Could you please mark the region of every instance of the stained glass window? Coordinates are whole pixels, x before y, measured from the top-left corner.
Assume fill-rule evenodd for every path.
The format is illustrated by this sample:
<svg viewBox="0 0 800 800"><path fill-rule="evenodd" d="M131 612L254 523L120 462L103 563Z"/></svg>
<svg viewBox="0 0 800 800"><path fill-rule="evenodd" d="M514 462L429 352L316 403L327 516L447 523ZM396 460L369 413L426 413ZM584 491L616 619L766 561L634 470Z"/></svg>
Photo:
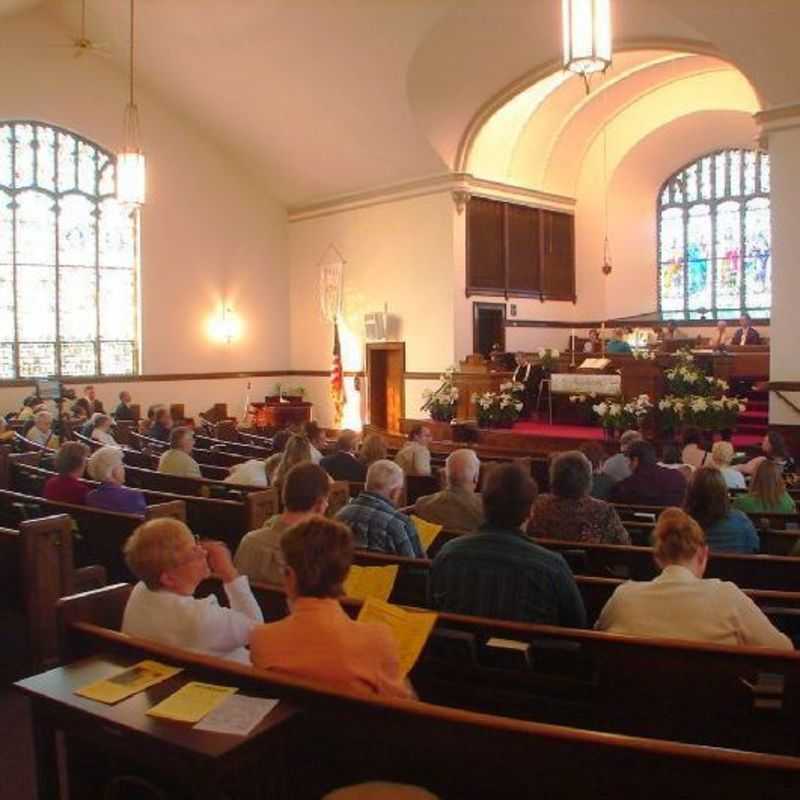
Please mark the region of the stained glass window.
<svg viewBox="0 0 800 800"><path fill-rule="evenodd" d="M757 151L741 150L726 150L708 154L680 170L665 181L658 193L658 292L659 312L666 317L694 318L707 315L720 318L731 318L745 310L761 318L770 316L771 301L770 168L769 155ZM0 308L3 303L0 283Z"/></svg>
<svg viewBox="0 0 800 800"><path fill-rule="evenodd" d="M138 222L137 214L118 204L115 198L115 164L113 155L75 134L45 124L24 121L0 123L0 380L54 375L77 376L134 374L137 370L137 244ZM757 225L757 209L753 209L753 225Z"/></svg>

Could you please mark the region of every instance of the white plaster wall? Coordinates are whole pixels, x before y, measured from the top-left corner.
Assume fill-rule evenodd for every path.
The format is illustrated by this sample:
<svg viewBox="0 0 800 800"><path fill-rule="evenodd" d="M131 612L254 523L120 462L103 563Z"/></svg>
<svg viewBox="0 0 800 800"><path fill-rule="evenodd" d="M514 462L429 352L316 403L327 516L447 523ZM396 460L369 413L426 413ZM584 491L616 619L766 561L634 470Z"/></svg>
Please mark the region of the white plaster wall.
<svg viewBox="0 0 800 800"><path fill-rule="evenodd" d="M406 371L411 372L440 372L454 361L453 204L448 192L370 206L290 223L289 230L291 321L291 370L329 370L332 351L332 326L322 318L319 299L320 263L332 243L345 258L343 317L341 331L343 369L354 372L363 368L365 347L364 313L382 310L386 301L396 329L392 338L406 343ZM327 425L330 415L327 378L309 380L320 420ZM407 388L406 413L418 410L417 382Z"/></svg>
<svg viewBox="0 0 800 800"><path fill-rule="evenodd" d="M285 212L243 168L206 138L203 130L189 123L144 86L138 92L144 148L148 159L148 201L142 212L141 249L142 366L146 374L285 369L288 362L288 290ZM0 119L34 119L69 128L113 151L121 145L123 108L126 101L126 77L109 62L90 53L76 59L69 48L50 48L45 45L64 40L64 30L55 27L42 10L3 21L3 41L14 46L0 48ZM205 328L209 316L218 310L223 293L244 322L241 340L230 346L210 342Z"/></svg>

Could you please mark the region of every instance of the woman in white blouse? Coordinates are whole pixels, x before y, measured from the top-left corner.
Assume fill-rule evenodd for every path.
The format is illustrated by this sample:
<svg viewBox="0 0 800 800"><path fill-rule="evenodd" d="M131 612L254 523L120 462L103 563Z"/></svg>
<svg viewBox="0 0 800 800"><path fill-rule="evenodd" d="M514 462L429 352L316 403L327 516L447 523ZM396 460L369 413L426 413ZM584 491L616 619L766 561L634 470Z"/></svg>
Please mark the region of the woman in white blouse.
<svg viewBox="0 0 800 800"><path fill-rule="evenodd" d="M628 635L701 641L717 644L792 649L792 642L774 627L760 609L735 584L717 579L703 579L709 552L703 531L694 519L678 508L667 508L660 516L653 534L656 562L662 569L661 574L650 582L627 582L617 588L603 609L595 626L599 630Z"/></svg>
<svg viewBox="0 0 800 800"><path fill-rule="evenodd" d="M252 627L263 621L262 613L251 591L247 577L239 575L224 543L211 541L197 542L185 523L171 518L157 518L140 525L125 544L124 552L129 569L140 579L130 595L123 617L122 632L173 646L249 664L249 654L246 647ZM213 573L222 579L230 607L221 607L214 596L196 599L193 594L200 582Z"/></svg>
<svg viewBox="0 0 800 800"><path fill-rule="evenodd" d="M723 441L719 441L713 444L711 453L712 457L712 465L718 468L722 474L728 489L746 489L745 479L743 474L731 466L735 453L733 446L729 442Z"/></svg>

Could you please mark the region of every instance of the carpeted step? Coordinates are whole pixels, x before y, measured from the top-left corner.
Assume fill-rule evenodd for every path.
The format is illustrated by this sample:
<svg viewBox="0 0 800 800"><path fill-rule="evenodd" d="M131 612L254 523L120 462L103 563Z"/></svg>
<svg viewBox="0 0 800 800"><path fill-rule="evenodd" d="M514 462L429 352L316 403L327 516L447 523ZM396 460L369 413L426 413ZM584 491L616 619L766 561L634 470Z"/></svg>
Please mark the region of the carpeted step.
<svg viewBox="0 0 800 800"><path fill-rule="evenodd" d="M767 423L769 414L767 410L762 411L760 410L751 410L749 409L739 414L738 419L744 422L754 423L759 422Z"/></svg>
<svg viewBox="0 0 800 800"><path fill-rule="evenodd" d="M766 424L761 425L759 424L748 424L737 424L734 430L735 433L739 433L751 435L759 435L762 437L767 433L768 427Z"/></svg>

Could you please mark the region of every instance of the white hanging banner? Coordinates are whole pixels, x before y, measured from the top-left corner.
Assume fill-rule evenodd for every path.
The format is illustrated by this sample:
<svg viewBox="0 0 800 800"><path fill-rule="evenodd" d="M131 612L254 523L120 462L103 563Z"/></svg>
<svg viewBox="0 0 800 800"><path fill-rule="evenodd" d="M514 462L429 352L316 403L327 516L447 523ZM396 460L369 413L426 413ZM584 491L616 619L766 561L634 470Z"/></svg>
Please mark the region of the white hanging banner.
<svg viewBox="0 0 800 800"><path fill-rule="evenodd" d="M345 261L338 249L331 242L319 262L320 274L320 297L321 309L323 316L328 322L333 323L338 319L342 311L343 279Z"/></svg>

